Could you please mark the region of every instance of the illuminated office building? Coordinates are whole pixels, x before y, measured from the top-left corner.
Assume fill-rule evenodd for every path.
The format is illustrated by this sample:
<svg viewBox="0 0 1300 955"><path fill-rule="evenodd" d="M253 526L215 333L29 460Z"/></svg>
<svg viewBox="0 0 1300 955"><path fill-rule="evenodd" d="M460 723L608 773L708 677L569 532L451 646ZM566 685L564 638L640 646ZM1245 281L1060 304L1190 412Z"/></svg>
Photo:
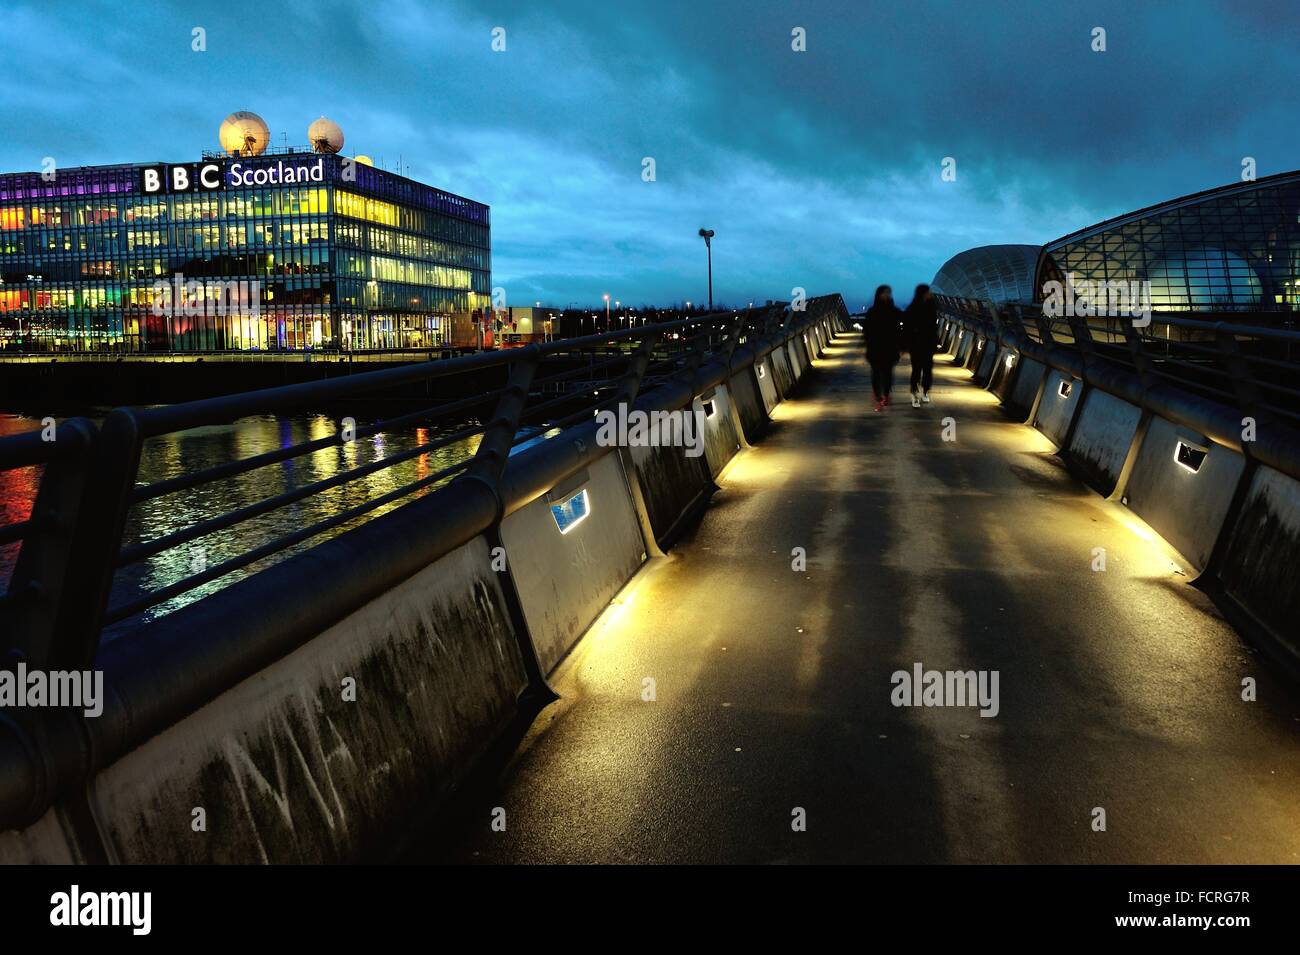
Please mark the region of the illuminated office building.
<svg viewBox="0 0 1300 955"><path fill-rule="evenodd" d="M180 351L420 348L437 345L449 338L452 316L471 316L489 304L491 243L489 207L341 155L299 149L268 153L262 145L258 155L207 154L195 163L106 165L0 175L0 347L42 351ZM234 288L253 294L235 303Z"/></svg>

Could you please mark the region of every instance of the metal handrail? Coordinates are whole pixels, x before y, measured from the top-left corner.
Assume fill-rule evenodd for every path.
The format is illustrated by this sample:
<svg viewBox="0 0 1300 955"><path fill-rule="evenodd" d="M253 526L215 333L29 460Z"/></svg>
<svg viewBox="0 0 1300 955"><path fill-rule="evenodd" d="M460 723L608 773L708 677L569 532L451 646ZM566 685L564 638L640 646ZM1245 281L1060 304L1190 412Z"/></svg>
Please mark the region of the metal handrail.
<svg viewBox="0 0 1300 955"><path fill-rule="evenodd" d="M1090 336L1086 343L1052 335L1048 341L1040 332L1061 319L1043 315L1040 304L1016 303L993 307L988 303L939 295L940 318L1019 351L1043 363L1126 398L1295 477L1300 477L1300 354L1300 331L1232 321L1210 321L1178 313L1156 312L1145 327L1132 326L1132 319L1116 319L1117 328L1099 327L1089 319L1076 319L1075 330ZM1270 421L1245 448L1241 440L1242 423L1247 417ZM1107 336L1123 335L1123 341L1099 341L1091 337L1095 330ZM1093 357L1105 360L1104 368L1090 361ZM1273 400L1262 400L1261 389Z"/></svg>
<svg viewBox="0 0 1300 955"><path fill-rule="evenodd" d="M512 448L589 418L594 411L634 395L642 383L649 387L698 369L704 361L731 361L738 342L753 343L788 321L783 305L769 305L739 312L717 312L505 350L410 364L339 378L152 408L116 409L103 423L111 447L98 478L104 489L96 506L107 513L96 533L110 568L124 568L448 446L484 435L477 456L472 453L438 472L441 479L478 474L475 457L502 457ZM149 440L203 426L223 425L251 415L289 413L472 374L507 377L514 383L355 426L355 439L413 424L453 422L452 430L414 447L219 513L204 515L185 526L146 540L123 542L127 511L139 505L230 479L347 443L338 433L144 484L137 482L142 449ZM227 573L287 550L342 523L331 519L262 542L244 554L108 606L113 576L103 583L103 608L97 616L107 626L208 584ZM0 440L0 466L23 466L59 457L62 447L29 434ZM0 528L0 547L21 542L42 529L39 520L14 521ZM432 482L425 478L374 500L390 503L423 489ZM631 390L618 384L638 349L653 361L643 358ZM526 393L518 396L517 369L528 367ZM381 506L369 501L347 512L355 517ZM478 417L478 423L455 427L465 416ZM519 406L503 417L502 406L512 400ZM491 443L485 438L494 431L509 431ZM814 299L809 304L824 311L827 303ZM814 321L811 313L802 317L802 328ZM559 362L555 372L537 372ZM583 361L577 368L566 367L568 361ZM484 414L495 402L497 413Z"/></svg>
<svg viewBox="0 0 1300 955"><path fill-rule="evenodd" d="M398 368L351 376L352 391L326 382L265 391L252 404L253 412L304 408L325 400L375 394L386 386L430 379L434 364L507 376L481 424L482 439L473 456L268 543L200 572L200 580L211 585L237 566L255 570L233 587L212 590L191 607L100 645L113 571L121 555L125 517L134 500L141 446L152 436L245 414L251 406L246 397L212 399L170 409L118 409L97 426L81 418L59 423L59 447L46 450L30 527L23 528L17 566L8 592L0 596L0 653L48 669L102 669L105 709L100 719L87 720L78 712L47 708L29 713L32 721L0 721L0 829L22 828L86 784L95 773L219 695L323 632L379 595L479 535L497 541L506 506L516 510L612 450L595 446L590 419L510 458L528 404L556 397L537 386L539 368L575 348L572 340L550 349L527 345L508 356L422 363L420 376ZM659 336L677 323L579 339L577 351L601 353L639 340L610 400L633 403L642 389L658 386L639 401L649 408L681 408L704 390L740 374L755 375L750 366L818 324L828 335L844 329L845 308L839 295L807 300L807 310L786 312L780 306L709 318L718 333L704 354ZM309 598L286 603L272 599L287 583L327 578L331 584ZM679 358L682 370L656 383L644 373L653 350ZM30 464L31 437L0 438L0 461ZM197 584L192 576L139 599L157 604ZM524 629L520 646L531 687L542 679ZM312 549L264 567L252 566L298 544ZM212 629L199 640L188 639L195 620L206 620ZM372 555L362 573L350 572L358 552ZM124 619L146 607L129 603L113 608ZM389 504L402 509L372 520L365 515ZM502 587L517 602L517 590L507 577ZM220 480L223 464L206 475ZM549 424L561 428L570 415Z"/></svg>

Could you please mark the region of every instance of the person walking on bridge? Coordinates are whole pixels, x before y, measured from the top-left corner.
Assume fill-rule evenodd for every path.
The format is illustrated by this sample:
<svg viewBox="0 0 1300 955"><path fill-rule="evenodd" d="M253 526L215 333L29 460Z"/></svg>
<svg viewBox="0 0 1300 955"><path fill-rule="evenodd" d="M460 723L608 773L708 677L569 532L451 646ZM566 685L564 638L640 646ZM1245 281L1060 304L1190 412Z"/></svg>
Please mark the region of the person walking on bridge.
<svg viewBox="0 0 1300 955"><path fill-rule="evenodd" d="M900 333L902 314L894 303L891 286L883 285L876 290L874 302L865 315L863 324L867 363L871 366L874 411L880 412L889 404L895 366L900 356Z"/></svg>
<svg viewBox="0 0 1300 955"><path fill-rule="evenodd" d="M937 304L929 286L925 284L916 285L914 297L904 313L903 322L904 346L910 354L911 368L910 387L913 407L920 407L922 402L929 403L933 376L934 355L937 349Z"/></svg>

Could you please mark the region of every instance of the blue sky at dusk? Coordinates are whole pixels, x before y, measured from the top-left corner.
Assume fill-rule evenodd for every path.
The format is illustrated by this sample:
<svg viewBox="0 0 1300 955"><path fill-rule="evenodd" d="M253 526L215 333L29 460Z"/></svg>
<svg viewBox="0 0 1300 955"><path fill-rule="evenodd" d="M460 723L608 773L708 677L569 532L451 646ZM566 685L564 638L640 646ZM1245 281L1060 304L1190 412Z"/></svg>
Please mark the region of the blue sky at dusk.
<svg viewBox="0 0 1300 955"><path fill-rule="evenodd" d="M602 293L636 304L703 299L704 251L697 229L714 228L715 299L733 304L789 296L791 288L844 292L855 310L875 284L925 282L950 255L974 245L1044 241L1132 208L1237 180L1243 156L1255 157L1260 177L1298 167L1296 78L1300 73L1300 4L1257 2L887 2L424 3L413 0L181 3L5 2L3 6L0 171L38 170L47 154L61 165L192 160L215 146L218 123L234 109L251 109L267 119L275 143L304 144L308 122L324 113L344 127L347 153L363 152L395 170L399 155L410 177L490 204L493 217L493 284L506 288L509 304L598 302ZM190 51L194 26L207 32L207 52ZM1107 52L1090 49L1095 26L1107 29ZM790 49L794 27L806 29L807 52ZM655 158L657 182L642 181L642 158ZM957 181L941 181L941 162L956 158ZM506 52L492 51L492 29L506 28Z"/></svg>

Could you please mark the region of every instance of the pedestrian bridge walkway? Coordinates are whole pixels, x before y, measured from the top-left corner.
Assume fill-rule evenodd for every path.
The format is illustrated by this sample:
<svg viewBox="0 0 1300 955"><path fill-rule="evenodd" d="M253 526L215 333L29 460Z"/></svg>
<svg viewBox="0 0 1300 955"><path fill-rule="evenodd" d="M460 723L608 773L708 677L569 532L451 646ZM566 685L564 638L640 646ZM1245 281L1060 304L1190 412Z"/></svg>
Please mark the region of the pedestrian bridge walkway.
<svg viewBox="0 0 1300 955"><path fill-rule="evenodd" d="M885 413L871 412L869 376L856 335L840 334L800 393L777 406L767 439L733 459L697 529L637 575L550 678L561 699L543 710L500 777L460 802L453 817L414 857L487 862L1300 862L1300 711L1294 696L1189 581L1190 569L1129 512L1071 478L1038 430L1010 421L993 394L971 384L972 373L937 355L934 403L913 410L904 384ZM998 715L982 718L977 707L895 707L891 674L920 665L927 670L998 671ZM1242 678L1257 679L1258 701L1242 702ZM806 570L791 570L793 549L806 550ZM1094 548L1105 548L1105 571L1095 570Z"/></svg>
<svg viewBox="0 0 1300 955"><path fill-rule="evenodd" d="M773 305L211 399L58 422L53 442L36 431L0 439L0 554L12 567L0 605L0 650L27 673L90 677L103 691L94 707L0 705L0 862L337 862L393 859L502 862L1300 862L1300 698L1288 668L1300 655L1294 623L1300 613L1300 407L1300 369L1284 360L1300 333L1172 317L1153 332L1052 321L1031 307L942 300L933 404L873 411L860 334L839 295ZM600 412L620 408L696 422L690 445L601 440ZM249 419L280 421L303 408L332 409L303 440L244 445ZM171 451L215 431L230 456L186 468Z"/></svg>

